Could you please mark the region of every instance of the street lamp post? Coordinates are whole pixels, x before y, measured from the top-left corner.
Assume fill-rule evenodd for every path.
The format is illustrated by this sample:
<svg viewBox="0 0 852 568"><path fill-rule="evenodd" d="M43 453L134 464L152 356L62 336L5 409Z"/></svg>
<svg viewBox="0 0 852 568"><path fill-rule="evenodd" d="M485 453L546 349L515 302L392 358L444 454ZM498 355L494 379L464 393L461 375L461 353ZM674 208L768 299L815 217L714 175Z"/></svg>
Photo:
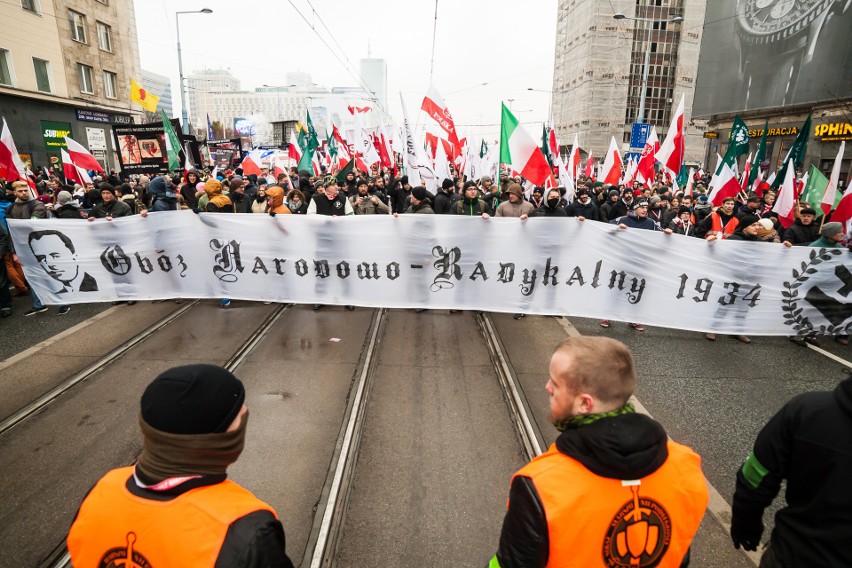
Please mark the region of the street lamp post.
<svg viewBox="0 0 852 568"><path fill-rule="evenodd" d="M189 131L188 113L187 109L184 82L183 68L182 64L181 47L179 25L179 15L183 14L198 13L209 14L213 11L207 7L201 10L191 11L179 11L175 13L176 21L177 51L178 54L180 91L182 108L182 128L183 134L188 135Z"/></svg>
<svg viewBox="0 0 852 568"><path fill-rule="evenodd" d="M545 92L549 94L547 123L549 124L553 121L552 112L552 97L553 91L544 89L527 88L528 91Z"/></svg>
<svg viewBox="0 0 852 568"><path fill-rule="evenodd" d="M647 43L644 60L642 84L641 83L640 103L636 120L637 123L642 123L644 118L645 104L647 86L649 71L649 67L652 25L648 26ZM613 19L618 20L622 20L626 19L638 22L646 22L650 24L667 22L668 23L678 23L683 21L683 17L679 16L667 19L661 19L629 17L620 12L613 15Z"/></svg>

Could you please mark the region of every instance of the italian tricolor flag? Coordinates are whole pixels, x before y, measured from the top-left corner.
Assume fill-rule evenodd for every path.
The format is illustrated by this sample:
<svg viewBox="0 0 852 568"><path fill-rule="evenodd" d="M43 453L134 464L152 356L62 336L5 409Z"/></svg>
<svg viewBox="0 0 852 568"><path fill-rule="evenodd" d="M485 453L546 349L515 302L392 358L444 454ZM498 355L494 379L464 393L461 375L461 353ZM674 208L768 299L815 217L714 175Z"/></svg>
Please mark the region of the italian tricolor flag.
<svg viewBox="0 0 852 568"><path fill-rule="evenodd" d="M515 170L519 172L522 176L536 185L543 186L552 173L544 155L534 139L520 126L518 121L507 108L504 103L502 110L500 148L500 163L510 165Z"/></svg>

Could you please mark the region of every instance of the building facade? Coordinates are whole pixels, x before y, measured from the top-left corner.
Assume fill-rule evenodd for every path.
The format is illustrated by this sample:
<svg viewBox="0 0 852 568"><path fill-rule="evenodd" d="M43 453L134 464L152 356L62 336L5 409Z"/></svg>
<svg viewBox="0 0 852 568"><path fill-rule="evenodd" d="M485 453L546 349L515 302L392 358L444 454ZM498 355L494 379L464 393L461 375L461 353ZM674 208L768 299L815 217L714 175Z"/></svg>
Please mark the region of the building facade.
<svg viewBox="0 0 852 568"><path fill-rule="evenodd" d="M173 102L171 86L171 82L168 77L161 75L142 69L141 72L141 83L144 88L159 98L158 105L158 111L161 110L165 112L167 116L172 117L174 116Z"/></svg>
<svg viewBox="0 0 852 568"><path fill-rule="evenodd" d="M643 122L655 125L660 139L664 138L674 109L681 97L685 97L686 162L700 162L704 158L703 125L691 121L691 110L696 78L706 0L613 0L609 2L597 2L593 0L558 0L557 26L552 95L552 113L559 140L569 144L577 133L583 153L603 157L613 135L623 151L629 150L632 123L636 122L641 101L644 64L647 50L649 60ZM666 22L678 16L683 18L683 22ZM613 19L617 13L625 14L625 19ZM631 18L656 21L636 21Z"/></svg>
<svg viewBox="0 0 852 568"><path fill-rule="evenodd" d="M383 108L387 109L387 65L385 59L372 58L360 59L360 74L366 86L374 95Z"/></svg>
<svg viewBox="0 0 852 568"><path fill-rule="evenodd" d="M370 97L363 89L334 87L330 89L314 84L308 74L301 72L288 73L285 77L292 82L286 85L265 85L251 90L240 90L240 82L227 70L207 70L189 75L187 79L192 130L200 139L207 138L207 116L214 126L214 136L220 136L215 125L221 125L224 137L230 137L240 123L251 129L251 142L255 145L269 145L282 146L290 141L282 138L284 130L275 129L274 125L297 121L304 122L309 109L313 125L322 139L330 129L332 121L343 132L354 129L354 120L346 107L350 105L364 105L364 100ZM366 118L365 125L372 127L371 118Z"/></svg>
<svg viewBox="0 0 852 568"><path fill-rule="evenodd" d="M714 0L706 5L705 27L694 107L695 115L707 121L706 160L715 164L717 154L725 154L733 120L738 115L749 128L751 148L755 150L766 125L767 129L767 176L778 170L809 114L811 123L806 151L799 176L804 175L813 165L828 177L843 140L848 144L841 162L840 186L845 188L852 173L852 122L849 111L852 100L852 68L849 63L852 52L852 10L845 2L801 2L778 4L729 0Z"/></svg>
<svg viewBox="0 0 852 568"><path fill-rule="evenodd" d="M0 107L22 156L32 167L49 166L61 171L60 149L65 146L63 137L68 136L88 147L106 169L116 169L118 162L112 140L110 124L128 124L142 116L140 111L131 107L129 98L130 79L139 77L139 60L133 0L15 0L0 4L0 21L4 21L4 31L0 43Z"/></svg>

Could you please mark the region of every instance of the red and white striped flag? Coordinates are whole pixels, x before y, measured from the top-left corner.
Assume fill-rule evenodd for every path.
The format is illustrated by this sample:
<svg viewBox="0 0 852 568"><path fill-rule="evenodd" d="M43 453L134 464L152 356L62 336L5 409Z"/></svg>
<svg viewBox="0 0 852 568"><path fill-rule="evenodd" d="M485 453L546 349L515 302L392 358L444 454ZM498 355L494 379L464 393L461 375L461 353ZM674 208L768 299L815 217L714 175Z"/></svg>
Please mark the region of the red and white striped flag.
<svg viewBox="0 0 852 568"><path fill-rule="evenodd" d="M685 140L684 135L684 96L682 95L681 99L674 113L665 139L656 154L656 160L662 164L670 173L671 177L674 179L680 171L683 161L685 148L684 144Z"/></svg>
<svg viewBox="0 0 852 568"><path fill-rule="evenodd" d="M461 155L461 145L452 116L447 106L442 99L434 85L430 85L429 89L422 103L421 108L439 128L446 133L446 137L452 147L448 155L455 163L455 159Z"/></svg>
<svg viewBox="0 0 852 568"><path fill-rule="evenodd" d="M27 169L19 155L10 131L4 118L3 120L2 133L0 133L0 177L4 177L8 182L22 180L29 185L32 198L38 197L34 182L27 174Z"/></svg>
<svg viewBox="0 0 852 568"><path fill-rule="evenodd" d="M831 172L820 206L826 216L834 205L841 170L841 165L845 149L845 141L842 141ZM847 191L847 194L852 193Z"/></svg>
<svg viewBox="0 0 852 568"><path fill-rule="evenodd" d="M788 163L785 177L772 210L778 213L779 221L785 229L793 225L795 220L794 204L796 200L795 191L795 168L791 159Z"/></svg>
<svg viewBox="0 0 852 568"><path fill-rule="evenodd" d="M646 186L650 187L654 184L655 174L654 166L656 154L660 147L659 141L654 125L651 130L639 159L635 178Z"/></svg>
<svg viewBox="0 0 852 568"><path fill-rule="evenodd" d="M103 168L90 152L80 144L72 139L66 136L65 139L67 146L67 151L71 160L75 165L84 169L97 171L104 174Z"/></svg>
<svg viewBox="0 0 852 568"><path fill-rule="evenodd" d="M578 135L576 133L574 139L572 146L571 152L568 159L567 167L573 179L576 179L579 175L579 170L581 163L580 151L578 139Z"/></svg>
<svg viewBox="0 0 852 568"><path fill-rule="evenodd" d="M619 183L622 175L622 162L621 155L614 137L611 137L611 141L603 166L602 175L604 184L614 185Z"/></svg>

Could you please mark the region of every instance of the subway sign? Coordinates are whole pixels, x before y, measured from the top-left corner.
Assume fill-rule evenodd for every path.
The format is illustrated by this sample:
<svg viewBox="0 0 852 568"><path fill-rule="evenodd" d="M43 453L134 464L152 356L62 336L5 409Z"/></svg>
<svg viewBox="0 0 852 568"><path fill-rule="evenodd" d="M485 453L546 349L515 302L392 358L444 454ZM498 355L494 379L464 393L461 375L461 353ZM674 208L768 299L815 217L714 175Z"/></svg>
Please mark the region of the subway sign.
<svg viewBox="0 0 852 568"><path fill-rule="evenodd" d="M814 132L814 136L824 142L850 140L852 140L852 123L846 122L838 122L834 123L816 124Z"/></svg>
<svg viewBox="0 0 852 568"><path fill-rule="evenodd" d="M65 137L71 137L71 123L47 121L41 121L42 134L46 151L58 153L61 148L66 148Z"/></svg>

